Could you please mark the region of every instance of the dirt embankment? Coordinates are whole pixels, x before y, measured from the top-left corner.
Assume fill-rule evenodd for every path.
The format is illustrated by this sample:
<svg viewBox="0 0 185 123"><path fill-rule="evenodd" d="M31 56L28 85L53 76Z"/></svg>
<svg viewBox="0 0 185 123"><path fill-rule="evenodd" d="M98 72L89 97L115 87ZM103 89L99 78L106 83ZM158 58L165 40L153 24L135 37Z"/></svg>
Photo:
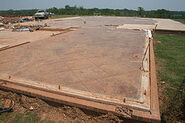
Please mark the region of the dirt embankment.
<svg viewBox="0 0 185 123"><path fill-rule="evenodd" d="M13 111L11 112L7 112L0 114L2 115L10 113L9 114L8 120L7 118L6 121L11 122L17 114L21 113L22 114L29 112L35 113L36 114L40 117L41 121L45 120L45 119L57 122L61 121L64 122L109 122L121 122L125 121L123 119L112 114L104 114L96 112L94 112L65 105L53 103L54 102L48 102L37 98L25 96L26 95L17 94L15 93L2 90L0 90L0 106L2 106L6 100L7 99L14 101ZM1 122L1 118L0 120Z"/></svg>

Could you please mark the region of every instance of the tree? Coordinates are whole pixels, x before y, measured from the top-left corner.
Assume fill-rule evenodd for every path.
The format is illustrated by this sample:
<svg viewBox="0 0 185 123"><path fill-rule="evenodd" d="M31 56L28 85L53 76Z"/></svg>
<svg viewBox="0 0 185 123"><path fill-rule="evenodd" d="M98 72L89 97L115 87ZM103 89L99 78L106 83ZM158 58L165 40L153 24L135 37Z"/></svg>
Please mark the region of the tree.
<svg viewBox="0 0 185 123"><path fill-rule="evenodd" d="M67 10L71 8L68 4L67 6L66 4L65 9L67 9Z"/></svg>
<svg viewBox="0 0 185 123"><path fill-rule="evenodd" d="M138 7L138 14L141 18L142 17L144 16L144 12L145 12L144 8L140 7Z"/></svg>

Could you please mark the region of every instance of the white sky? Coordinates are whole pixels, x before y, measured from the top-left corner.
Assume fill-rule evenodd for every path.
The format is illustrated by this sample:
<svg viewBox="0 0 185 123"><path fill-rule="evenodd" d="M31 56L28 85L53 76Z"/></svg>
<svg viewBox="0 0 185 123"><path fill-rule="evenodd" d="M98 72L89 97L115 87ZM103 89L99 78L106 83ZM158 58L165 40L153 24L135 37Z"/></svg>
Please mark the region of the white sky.
<svg viewBox="0 0 185 123"><path fill-rule="evenodd" d="M141 6L142 7L146 10L157 9L179 10L181 10L185 11L185 0L0 0L0 10L15 9L30 9L34 8L43 9L54 7L61 8L65 6L65 5L69 5L71 6L73 5L82 6L86 8L104 8L123 9L125 8L130 9L136 9Z"/></svg>

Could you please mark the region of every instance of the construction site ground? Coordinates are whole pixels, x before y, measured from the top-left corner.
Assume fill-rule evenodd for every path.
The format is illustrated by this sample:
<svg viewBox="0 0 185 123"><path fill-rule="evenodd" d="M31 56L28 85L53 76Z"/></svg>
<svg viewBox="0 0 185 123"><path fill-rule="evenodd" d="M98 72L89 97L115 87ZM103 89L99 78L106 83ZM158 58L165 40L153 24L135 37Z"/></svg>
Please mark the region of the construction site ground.
<svg viewBox="0 0 185 123"><path fill-rule="evenodd" d="M109 113L102 113L94 112L89 110L81 109L76 107L72 107L68 105L64 105L57 103L47 101L39 99L39 98L32 97L25 95L15 93L3 90L0 90L0 106L3 106L6 100L8 99L13 100L15 104L14 103L13 111L11 112L6 112L1 114L0 117L0 122L5 123L5 122L18 123L26 123L24 122L35 123L39 122L48 123L54 123L54 122L58 123L81 122L120 122L124 121L129 122L129 120L124 119L113 114Z"/></svg>
<svg viewBox="0 0 185 123"><path fill-rule="evenodd" d="M142 110L149 111L153 108L151 104L155 103L152 95L157 96L157 94L150 91L151 90L149 76L149 53L147 49L150 45L147 38L147 30L155 29L157 22L160 26L161 21L150 19L123 17L103 17L80 17L46 20L39 22L34 21L32 22L23 23L23 25L42 25L47 24L47 27L43 30L31 32L11 32L8 30L0 32L0 45L3 48L0 53L0 78L1 80L35 87L50 90L77 98L108 104L120 105L124 105ZM99 114L93 113L89 115L89 111L67 106L60 106L51 108L52 104L48 105L48 103L36 98L32 98L21 95L14 94L10 94L10 92L2 92L1 99L3 100L11 96L16 96L12 98L18 107L15 111L22 113L32 110L39 111L41 115L39 120L46 120L63 121L90 121L94 122L101 121L118 121L123 120L111 114ZM14 47L8 49L4 48L5 46ZM146 70L146 72L142 72L142 69ZM70 28L70 31L65 30ZM24 45L18 45L23 43Z"/></svg>

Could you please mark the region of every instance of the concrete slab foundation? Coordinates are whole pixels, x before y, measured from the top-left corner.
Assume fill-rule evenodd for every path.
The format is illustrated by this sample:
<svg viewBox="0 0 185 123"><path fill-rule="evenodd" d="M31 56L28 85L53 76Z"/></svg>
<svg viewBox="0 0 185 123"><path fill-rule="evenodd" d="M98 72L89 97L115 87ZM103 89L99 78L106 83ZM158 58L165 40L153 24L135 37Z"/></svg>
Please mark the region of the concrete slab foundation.
<svg viewBox="0 0 185 123"><path fill-rule="evenodd" d="M147 31L117 28L113 25L121 25L130 23L135 24L154 25L155 22L149 19L128 18L114 17L79 17L81 18L69 19L65 19L49 20L50 28L64 28L70 25L80 27L79 29L60 35L37 41L21 46L3 51L0 52L0 73L1 87L22 92L63 103L85 108L112 112L126 117L148 121L160 121L158 104L157 85L155 74L155 66L152 45L152 40L148 38ZM87 23L81 23L85 21Z"/></svg>

